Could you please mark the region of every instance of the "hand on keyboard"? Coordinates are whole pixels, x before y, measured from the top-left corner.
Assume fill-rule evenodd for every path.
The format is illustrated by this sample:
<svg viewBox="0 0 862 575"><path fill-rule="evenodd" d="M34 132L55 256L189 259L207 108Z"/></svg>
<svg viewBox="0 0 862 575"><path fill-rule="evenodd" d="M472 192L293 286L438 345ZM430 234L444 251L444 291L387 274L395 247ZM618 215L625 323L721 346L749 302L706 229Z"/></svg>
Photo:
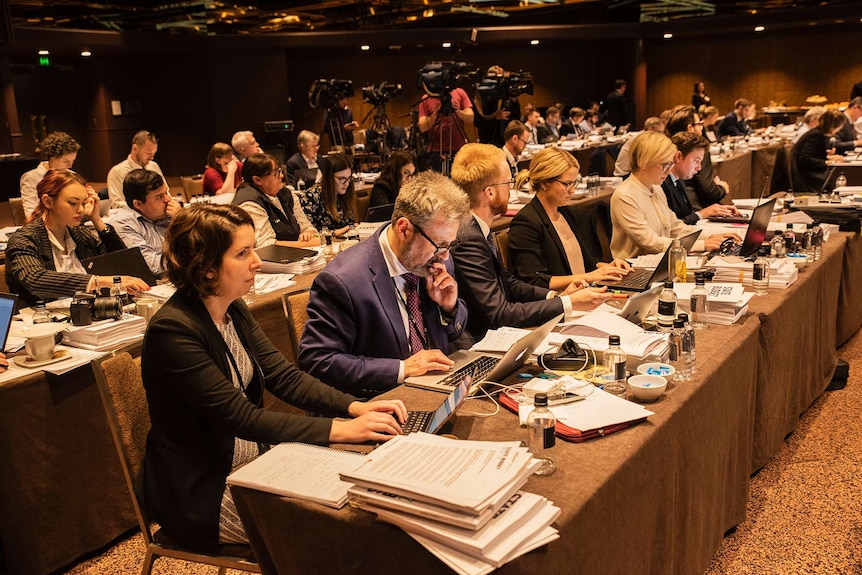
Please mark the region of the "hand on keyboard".
<svg viewBox="0 0 862 575"><path fill-rule="evenodd" d="M448 371L455 363L439 350L433 349L431 350L423 350L404 360L404 377L420 376L432 371Z"/></svg>

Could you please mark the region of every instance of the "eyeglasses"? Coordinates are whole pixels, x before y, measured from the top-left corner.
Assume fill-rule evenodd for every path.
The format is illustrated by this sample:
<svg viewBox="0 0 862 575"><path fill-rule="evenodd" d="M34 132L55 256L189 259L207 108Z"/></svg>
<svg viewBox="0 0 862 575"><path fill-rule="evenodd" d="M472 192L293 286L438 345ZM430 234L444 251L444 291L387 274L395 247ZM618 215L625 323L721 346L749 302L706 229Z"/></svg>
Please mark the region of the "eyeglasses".
<svg viewBox="0 0 862 575"><path fill-rule="evenodd" d="M518 137L518 138L523 144L527 145L529 144L529 140L526 140L519 136Z"/></svg>
<svg viewBox="0 0 862 575"><path fill-rule="evenodd" d="M433 256L439 255L438 254L443 251L448 251L455 247L459 242L458 238L454 239L446 245L439 245L433 240L418 226L415 223L411 222L413 226L435 249Z"/></svg>
<svg viewBox="0 0 862 575"><path fill-rule="evenodd" d="M703 126L704 124L704 122L700 121L701 122L696 122L691 125L695 126Z"/></svg>
<svg viewBox="0 0 862 575"><path fill-rule="evenodd" d="M571 181L565 181L557 179L555 181L564 187L565 192L570 192L574 188L581 183L583 177L579 176L575 180Z"/></svg>
<svg viewBox="0 0 862 575"><path fill-rule="evenodd" d="M402 171L401 174L404 179L408 179L413 177L415 174L415 172Z"/></svg>
<svg viewBox="0 0 862 575"><path fill-rule="evenodd" d="M503 182L489 184L489 185L485 187L501 186L505 186L504 185L510 188L512 188L515 186L516 180L515 178L511 178L513 179Z"/></svg>
<svg viewBox="0 0 862 575"><path fill-rule="evenodd" d="M266 175L276 176L274 177L281 179L285 171L281 168L279 168Z"/></svg>
<svg viewBox="0 0 862 575"><path fill-rule="evenodd" d="M666 162L659 164L662 168L662 172L666 173L672 169L676 162L672 160L673 161Z"/></svg>
<svg viewBox="0 0 862 575"><path fill-rule="evenodd" d="M348 184L351 180L351 176L334 176L334 180L340 185L344 185Z"/></svg>

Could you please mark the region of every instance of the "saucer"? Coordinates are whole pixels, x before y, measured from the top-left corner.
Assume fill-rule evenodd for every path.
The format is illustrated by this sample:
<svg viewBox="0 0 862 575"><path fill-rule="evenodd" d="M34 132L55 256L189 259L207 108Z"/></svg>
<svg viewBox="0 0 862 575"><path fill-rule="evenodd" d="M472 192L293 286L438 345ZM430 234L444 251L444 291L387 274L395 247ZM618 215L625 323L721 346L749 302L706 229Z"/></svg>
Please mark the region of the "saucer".
<svg viewBox="0 0 862 575"><path fill-rule="evenodd" d="M53 357L49 359L37 361L32 359L26 355L21 355L13 357L12 360L18 366L26 368L37 368L64 360L72 357L71 353L67 350L56 350Z"/></svg>

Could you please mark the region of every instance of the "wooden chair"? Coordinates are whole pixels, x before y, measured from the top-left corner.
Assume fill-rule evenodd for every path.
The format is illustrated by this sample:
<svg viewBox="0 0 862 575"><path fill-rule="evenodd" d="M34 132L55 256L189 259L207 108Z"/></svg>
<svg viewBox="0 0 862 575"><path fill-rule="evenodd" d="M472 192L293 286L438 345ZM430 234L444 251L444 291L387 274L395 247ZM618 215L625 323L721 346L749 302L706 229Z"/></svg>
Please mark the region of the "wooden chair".
<svg viewBox="0 0 862 575"><path fill-rule="evenodd" d="M7 284L5 276L5 270L6 264L0 264L0 292L5 293L10 293L8 284Z"/></svg>
<svg viewBox="0 0 862 575"><path fill-rule="evenodd" d="M288 330L289 343L294 356L293 360L296 365L298 356L298 345L301 338L303 329L308 318L307 313L307 307L310 295L309 289L298 292L286 293L282 295L284 312L289 329Z"/></svg>
<svg viewBox="0 0 862 575"><path fill-rule="evenodd" d="M203 174L196 174L191 176L181 176L182 187L183 191L183 198L185 203L189 203L192 197L201 196L203 195Z"/></svg>
<svg viewBox="0 0 862 575"><path fill-rule="evenodd" d="M23 226L26 219L26 215L24 211L22 200L20 197L9 197L9 202L12 220L15 226Z"/></svg>
<svg viewBox="0 0 862 575"><path fill-rule="evenodd" d="M499 254L501 263L505 269L510 270L509 249L509 229L505 229L494 232L493 237L496 246Z"/></svg>
<svg viewBox="0 0 862 575"><path fill-rule="evenodd" d="M140 473L144 458L147 435L151 426L145 392L141 377L140 358L133 358L127 349L95 360L91 364L134 508L146 545L146 554L141 575L150 575L154 562L159 557L167 557L217 566L221 575L225 573L227 568L260 573L260 567L251 558L251 548L246 545L221 545L222 554L217 555L185 550L163 541L158 531L152 533L149 518L133 487L135 477Z"/></svg>
<svg viewBox="0 0 862 575"><path fill-rule="evenodd" d="M367 215L368 210L370 203L370 193L367 193L363 195L358 195L356 198L356 222L364 222Z"/></svg>

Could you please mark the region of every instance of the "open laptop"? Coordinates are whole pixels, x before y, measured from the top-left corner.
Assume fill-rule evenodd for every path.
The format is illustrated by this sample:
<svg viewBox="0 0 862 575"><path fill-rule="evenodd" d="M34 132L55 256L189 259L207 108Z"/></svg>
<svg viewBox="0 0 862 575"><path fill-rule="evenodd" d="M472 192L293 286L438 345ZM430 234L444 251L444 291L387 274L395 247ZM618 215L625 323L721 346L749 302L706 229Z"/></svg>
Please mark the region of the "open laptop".
<svg viewBox="0 0 862 575"><path fill-rule="evenodd" d="M745 258L756 254L760 246L766 238L767 228L772 216L774 204L777 200L773 198L758 206L754 209L747 230L744 240L741 244L736 244L732 250L718 255L733 255Z"/></svg>
<svg viewBox="0 0 862 575"><path fill-rule="evenodd" d="M408 411L408 418L402 426L402 434L407 434L417 432L438 433L445 424L450 420L457 410L469 396L469 391L471 384L471 379L468 375L452 392L436 411Z"/></svg>
<svg viewBox="0 0 862 575"><path fill-rule="evenodd" d="M12 319L15 311L17 300L17 296L13 294L0 293L0 342L2 342L2 346L0 350L5 350Z"/></svg>
<svg viewBox="0 0 862 575"><path fill-rule="evenodd" d="M369 222L385 222L391 220L394 209L394 203L388 204L370 207L368 209L364 221Z"/></svg>
<svg viewBox="0 0 862 575"><path fill-rule="evenodd" d="M139 278L151 286L157 285L157 279L148 266L139 248L135 247L111 252L82 260L82 264L88 274L107 276L125 275Z"/></svg>
<svg viewBox="0 0 862 575"><path fill-rule="evenodd" d="M657 300L664 286L657 286L629 297L624 306L621 310L619 316L639 326L649 313L652 307Z"/></svg>
<svg viewBox="0 0 862 575"><path fill-rule="evenodd" d="M662 258L656 268L633 268L627 275L616 281L602 281L595 284L598 288L606 285L609 289L640 292L650 289L653 283L665 281L668 276L668 265L670 254L673 244L671 243L665 251ZM680 237L680 243L689 253L702 230L697 230L687 235Z"/></svg>
<svg viewBox="0 0 862 575"><path fill-rule="evenodd" d="M314 250L272 244L255 250L260 258L264 261L285 264L296 262L309 257L314 257L318 255L318 252Z"/></svg>
<svg viewBox="0 0 862 575"><path fill-rule="evenodd" d="M467 377L471 376L472 382L469 392L470 396L476 394L484 381L499 383L522 366L562 318L564 314L560 314L541 326L520 338L502 357L482 354L472 350L460 350L448 356L455 363L449 372L434 372L420 376L408 377L404 382L408 386L449 393Z"/></svg>
<svg viewBox="0 0 862 575"><path fill-rule="evenodd" d="M740 214L741 215L715 216L711 216L708 218L710 222L723 223L742 223L746 224L749 223L751 218ZM767 175L764 182L757 204L760 204L763 200L769 188L770 176Z"/></svg>

